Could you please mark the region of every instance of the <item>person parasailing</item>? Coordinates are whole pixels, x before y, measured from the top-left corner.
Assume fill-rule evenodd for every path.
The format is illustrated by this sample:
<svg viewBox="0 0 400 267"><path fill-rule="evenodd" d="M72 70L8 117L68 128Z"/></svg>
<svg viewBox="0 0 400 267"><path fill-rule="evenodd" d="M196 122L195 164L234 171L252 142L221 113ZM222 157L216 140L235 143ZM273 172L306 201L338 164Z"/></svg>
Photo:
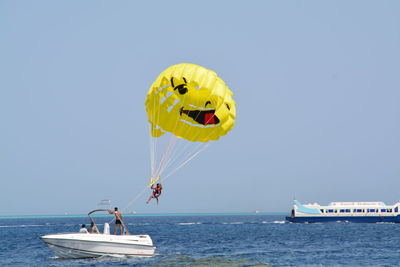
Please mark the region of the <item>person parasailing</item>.
<svg viewBox="0 0 400 267"><path fill-rule="evenodd" d="M163 176L163 182L176 171L188 163L207 147L211 141L216 141L221 137L227 134L234 126L236 115L236 104L232 97L233 93L222 79L213 71L195 64L181 63L169 67L162 72L153 83L148 91L145 103L150 129L150 152L151 176L149 186L153 191L147 202L148 204L153 197L158 201L162 189L159 176Z"/></svg>
<svg viewBox="0 0 400 267"><path fill-rule="evenodd" d="M152 191L153 189L152 194L146 202L147 204L152 200L150 199L155 198L157 201L157 206L159 203L158 197L161 195L162 189L162 185L159 183L158 182L155 188L154 185L151 185L151 187Z"/></svg>
<svg viewBox="0 0 400 267"><path fill-rule="evenodd" d="M163 182L181 168L190 162L213 142L218 140L230 132L234 126L236 117L236 104L233 98L233 94L225 82L214 71L195 64L187 63L179 63L171 66L162 71L150 87L147 93L145 104L149 124L150 148L150 182L147 186L131 203L144 193L150 186L153 192L145 203L149 203L153 197L158 201L162 188L160 183L159 188L153 186L161 182L160 176L164 177Z"/></svg>

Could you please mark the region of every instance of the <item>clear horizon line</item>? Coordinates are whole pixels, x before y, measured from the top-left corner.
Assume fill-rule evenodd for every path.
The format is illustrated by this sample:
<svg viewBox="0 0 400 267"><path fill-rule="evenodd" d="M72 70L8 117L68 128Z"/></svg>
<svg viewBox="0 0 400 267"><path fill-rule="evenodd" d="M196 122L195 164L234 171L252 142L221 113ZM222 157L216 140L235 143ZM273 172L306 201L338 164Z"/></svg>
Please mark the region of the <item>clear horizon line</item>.
<svg viewBox="0 0 400 267"><path fill-rule="evenodd" d="M192 212L188 213L180 212L168 212L166 213L124 213L124 216L129 217L135 217L135 216L139 217L144 216L142 217L151 216L224 216L232 215L230 216L239 215L287 215L287 212L197 212ZM20 219L27 218L25 219L34 218L71 218L76 217L76 218L89 216L86 214L50 214L46 215L40 214L42 215L0 215L0 219ZM110 215L105 214L103 215L96 215L93 217L99 217L108 216Z"/></svg>

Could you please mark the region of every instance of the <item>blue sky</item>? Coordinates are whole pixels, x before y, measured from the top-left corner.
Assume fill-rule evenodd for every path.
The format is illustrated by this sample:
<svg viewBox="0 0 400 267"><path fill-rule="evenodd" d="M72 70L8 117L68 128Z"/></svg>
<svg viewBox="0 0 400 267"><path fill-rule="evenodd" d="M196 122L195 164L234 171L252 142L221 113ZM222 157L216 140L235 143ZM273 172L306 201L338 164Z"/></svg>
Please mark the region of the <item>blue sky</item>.
<svg viewBox="0 0 400 267"><path fill-rule="evenodd" d="M144 105L147 90L160 72L172 64L190 62L215 70L233 91L237 107L237 119L234 129L168 180L159 206L145 204L146 192L126 210L151 213L178 212L247 212L258 210L274 212L289 211L294 197L302 202L359 201L383 201L389 203L399 200L400 174L400 16L400 3L395 1L129 1L0 1L0 196L0 215L86 213L102 199L111 199L114 204L123 208L146 186L150 172L148 125Z"/></svg>

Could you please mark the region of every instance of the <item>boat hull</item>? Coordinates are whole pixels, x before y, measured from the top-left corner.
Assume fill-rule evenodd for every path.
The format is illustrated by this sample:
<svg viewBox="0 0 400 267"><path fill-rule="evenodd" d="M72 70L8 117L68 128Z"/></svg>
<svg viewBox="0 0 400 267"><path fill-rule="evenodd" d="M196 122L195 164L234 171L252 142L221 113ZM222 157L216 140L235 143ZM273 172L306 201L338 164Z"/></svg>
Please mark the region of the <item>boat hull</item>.
<svg viewBox="0 0 400 267"><path fill-rule="evenodd" d="M295 223L309 223L332 222L341 222L364 223L400 223L400 215L395 216L298 216L294 217L288 216L286 218L287 221Z"/></svg>
<svg viewBox="0 0 400 267"><path fill-rule="evenodd" d="M135 257L146 257L153 256L156 248L153 244L151 238L147 235L142 235L136 236L132 235L121 236L97 234L84 234L77 233L75 234L59 234L42 236L41 239L54 251L56 255L62 258L88 258L104 256L118 256L122 257L126 256Z"/></svg>

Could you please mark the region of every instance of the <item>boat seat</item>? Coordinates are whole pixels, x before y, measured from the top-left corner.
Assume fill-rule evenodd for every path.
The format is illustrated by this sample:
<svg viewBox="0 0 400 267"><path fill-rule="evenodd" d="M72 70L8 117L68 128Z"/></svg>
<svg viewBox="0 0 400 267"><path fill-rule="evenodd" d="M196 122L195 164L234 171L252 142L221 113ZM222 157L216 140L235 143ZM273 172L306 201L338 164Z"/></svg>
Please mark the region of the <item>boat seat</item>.
<svg viewBox="0 0 400 267"><path fill-rule="evenodd" d="M107 223L104 224L104 229L103 233L107 235L110 235L110 225Z"/></svg>

